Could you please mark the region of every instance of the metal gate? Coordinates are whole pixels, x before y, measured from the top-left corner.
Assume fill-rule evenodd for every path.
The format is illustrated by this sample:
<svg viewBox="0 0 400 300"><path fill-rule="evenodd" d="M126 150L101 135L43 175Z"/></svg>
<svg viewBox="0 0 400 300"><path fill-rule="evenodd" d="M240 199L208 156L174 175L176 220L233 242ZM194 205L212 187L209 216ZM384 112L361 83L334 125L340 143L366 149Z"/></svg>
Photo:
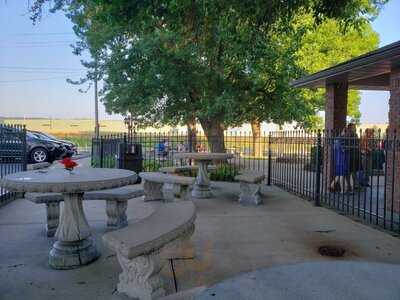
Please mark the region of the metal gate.
<svg viewBox="0 0 400 300"><path fill-rule="evenodd" d="M26 147L26 131L25 126L19 125L14 125L0 124L0 179L9 174L27 170L26 169L27 164ZM13 192L10 192L0 187L0 206L6 203L11 200L16 198L17 194Z"/></svg>

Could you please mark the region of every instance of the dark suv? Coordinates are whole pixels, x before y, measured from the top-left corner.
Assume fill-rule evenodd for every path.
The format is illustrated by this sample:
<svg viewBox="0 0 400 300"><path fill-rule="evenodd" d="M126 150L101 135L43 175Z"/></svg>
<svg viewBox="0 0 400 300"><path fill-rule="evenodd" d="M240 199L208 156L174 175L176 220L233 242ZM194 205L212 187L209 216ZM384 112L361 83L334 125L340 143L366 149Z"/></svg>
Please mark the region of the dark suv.
<svg viewBox="0 0 400 300"><path fill-rule="evenodd" d="M78 154L77 146L73 143L69 141L65 140L61 140L49 134L37 131L28 131L31 133L36 136L40 139L48 140L53 142L60 143L62 144L65 149L66 150L64 155L68 157Z"/></svg>
<svg viewBox="0 0 400 300"><path fill-rule="evenodd" d="M40 138L36 135L31 132L27 132L26 135L27 149L28 161L32 163L47 162L54 162L52 161L62 158L66 154L67 150L61 142L53 141L48 139Z"/></svg>

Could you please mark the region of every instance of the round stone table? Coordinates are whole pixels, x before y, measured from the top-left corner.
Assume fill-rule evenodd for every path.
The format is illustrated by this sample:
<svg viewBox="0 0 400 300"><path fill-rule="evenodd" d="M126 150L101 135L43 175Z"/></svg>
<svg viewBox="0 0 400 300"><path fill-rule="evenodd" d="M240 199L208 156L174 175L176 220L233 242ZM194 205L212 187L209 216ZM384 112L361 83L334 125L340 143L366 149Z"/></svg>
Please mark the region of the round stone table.
<svg viewBox="0 0 400 300"><path fill-rule="evenodd" d="M1 185L7 190L19 192L35 192L46 193L51 192L62 193L64 198L64 204L58 228L55 235L57 239L50 252L49 259L50 266L56 269L69 269L88 264L98 258L100 254L96 248L91 237L90 229L82 206L83 193L87 191L106 189L127 185L136 181L137 175L131 171L118 169L94 168L78 168L71 172L61 168L42 170L38 170L15 173L4 177L1 181Z"/></svg>
<svg viewBox="0 0 400 300"><path fill-rule="evenodd" d="M249 273L245 273L217 284L205 290L194 299L199 300L274 300L305 299L310 300L342 300L346 299L353 300L383 299L388 300L400 298L400 265L363 262L341 261L333 261L331 262L323 262L305 263L257 270Z"/></svg>
<svg viewBox="0 0 400 300"><path fill-rule="evenodd" d="M233 154L223 153L192 152L194 153L179 153L175 154L175 159L193 159L199 167L196 178L194 186L192 192L192 196L196 198L208 198L212 197L210 186L210 181L207 168L210 163L214 160L224 160L228 159L233 158Z"/></svg>

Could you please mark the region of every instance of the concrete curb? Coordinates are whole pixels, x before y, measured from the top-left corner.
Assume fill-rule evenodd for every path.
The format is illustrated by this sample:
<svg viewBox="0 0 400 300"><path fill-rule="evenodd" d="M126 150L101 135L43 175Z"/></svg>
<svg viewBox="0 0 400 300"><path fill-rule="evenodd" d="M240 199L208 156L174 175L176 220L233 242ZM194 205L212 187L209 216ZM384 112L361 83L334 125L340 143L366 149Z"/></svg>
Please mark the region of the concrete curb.
<svg viewBox="0 0 400 300"><path fill-rule="evenodd" d="M51 166L51 163L47 162L41 162L43 163L29 164L27 166L27 170L34 170L47 168Z"/></svg>

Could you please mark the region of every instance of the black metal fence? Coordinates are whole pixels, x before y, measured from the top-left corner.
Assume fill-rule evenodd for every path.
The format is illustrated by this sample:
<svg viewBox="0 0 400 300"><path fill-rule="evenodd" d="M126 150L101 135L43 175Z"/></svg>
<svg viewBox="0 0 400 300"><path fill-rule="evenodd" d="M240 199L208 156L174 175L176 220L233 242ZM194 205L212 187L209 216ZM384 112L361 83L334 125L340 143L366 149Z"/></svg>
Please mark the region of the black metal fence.
<svg viewBox="0 0 400 300"><path fill-rule="evenodd" d="M26 148L26 131L24 126L20 125L12 125L0 124L0 179L7 175L13 173L26 170L27 163ZM17 194L6 190L0 187L0 206L9 201L15 198Z"/></svg>
<svg viewBox="0 0 400 300"><path fill-rule="evenodd" d="M128 149L128 153L136 145L141 145L141 155L143 159L143 170L148 171L156 171L160 168L169 166L190 164L190 160L176 159L175 155L180 152L207 152L210 148L207 137L202 134L198 134L194 137L183 133L168 134L154 133L140 133L132 137L122 134L106 135L92 141L92 166L99 167L117 167L122 165L122 153L121 149ZM268 156L267 145L268 137L261 137L254 139L249 133L239 133L235 134L227 134L223 137L226 151L233 154L234 158L229 160L222 164L218 165L216 170L211 173L211 179L216 180L233 181L234 176L244 169L266 172L268 162L267 160Z"/></svg>
<svg viewBox="0 0 400 300"><path fill-rule="evenodd" d="M226 152L233 153L233 158L219 165L210 175L212 180L232 181L235 175L240 172L253 171L265 174L265 184L273 184L323 206L329 207L344 213L390 230L400 232L399 198L395 188L395 176L399 176L397 166L400 147L395 134L389 135L380 131L368 130L350 133L291 131L285 131L265 133L258 137L254 137L249 133L238 132L223 135ZM209 151L210 147L206 136L199 134L192 136L185 134L140 133L131 138L124 134L106 136L92 140L92 165L99 167L121 167L122 152L140 143L143 160L143 171L157 171L160 167L190 164L190 161L174 158L177 152Z"/></svg>
<svg viewBox="0 0 400 300"><path fill-rule="evenodd" d="M271 150L272 154L271 163L271 182L276 185L307 199L314 201L316 205L322 205L361 219L366 222L394 231L400 232L400 211L398 194L396 192L395 177L399 176L397 167L398 161L396 155L400 150L399 144L395 134L389 134L369 129L365 131L353 132L348 131L340 133L336 132L303 132L299 131L272 133L271 138Z"/></svg>

